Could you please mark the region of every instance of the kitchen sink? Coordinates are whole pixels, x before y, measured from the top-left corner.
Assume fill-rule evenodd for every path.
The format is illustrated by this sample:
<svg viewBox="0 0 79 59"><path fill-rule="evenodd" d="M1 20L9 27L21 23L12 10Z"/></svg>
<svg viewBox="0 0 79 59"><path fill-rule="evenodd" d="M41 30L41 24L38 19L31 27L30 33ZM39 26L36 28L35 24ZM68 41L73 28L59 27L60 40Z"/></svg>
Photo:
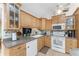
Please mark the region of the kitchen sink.
<svg viewBox="0 0 79 59"><path fill-rule="evenodd" d="M34 38L38 38L44 35L33 35L35 36L30 36Z"/></svg>

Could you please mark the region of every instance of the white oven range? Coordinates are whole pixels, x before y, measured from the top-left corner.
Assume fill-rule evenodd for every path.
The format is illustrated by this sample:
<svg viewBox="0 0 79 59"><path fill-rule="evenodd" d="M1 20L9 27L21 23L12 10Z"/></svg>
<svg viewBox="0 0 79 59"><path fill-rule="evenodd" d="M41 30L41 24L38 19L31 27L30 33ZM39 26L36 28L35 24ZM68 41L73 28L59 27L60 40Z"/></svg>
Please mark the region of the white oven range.
<svg viewBox="0 0 79 59"><path fill-rule="evenodd" d="M51 41L51 47L52 49L57 51L60 52L65 53L65 32L63 31L54 31L52 32Z"/></svg>

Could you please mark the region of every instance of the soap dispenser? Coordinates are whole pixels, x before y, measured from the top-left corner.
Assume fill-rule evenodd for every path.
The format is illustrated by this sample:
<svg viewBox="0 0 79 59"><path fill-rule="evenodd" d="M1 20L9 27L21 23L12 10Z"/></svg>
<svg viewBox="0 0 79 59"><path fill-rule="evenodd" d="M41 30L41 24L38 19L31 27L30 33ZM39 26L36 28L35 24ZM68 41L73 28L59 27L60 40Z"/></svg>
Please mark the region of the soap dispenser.
<svg viewBox="0 0 79 59"><path fill-rule="evenodd" d="M12 41L18 40L17 39L17 37L16 32L13 32L12 35Z"/></svg>

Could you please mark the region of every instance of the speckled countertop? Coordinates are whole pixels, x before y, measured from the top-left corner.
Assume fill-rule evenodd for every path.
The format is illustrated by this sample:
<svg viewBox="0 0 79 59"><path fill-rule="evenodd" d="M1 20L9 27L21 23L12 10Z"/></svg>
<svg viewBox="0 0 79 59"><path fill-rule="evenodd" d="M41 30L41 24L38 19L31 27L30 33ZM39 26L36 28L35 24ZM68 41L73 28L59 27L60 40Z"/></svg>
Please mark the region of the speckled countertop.
<svg viewBox="0 0 79 59"><path fill-rule="evenodd" d="M19 39L15 41L12 41L11 38L5 39L4 38L3 43L6 48L10 48L21 44L27 43L33 40L37 39L38 38L29 37L28 39L23 37L22 35L20 38L19 36Z"/></svg>

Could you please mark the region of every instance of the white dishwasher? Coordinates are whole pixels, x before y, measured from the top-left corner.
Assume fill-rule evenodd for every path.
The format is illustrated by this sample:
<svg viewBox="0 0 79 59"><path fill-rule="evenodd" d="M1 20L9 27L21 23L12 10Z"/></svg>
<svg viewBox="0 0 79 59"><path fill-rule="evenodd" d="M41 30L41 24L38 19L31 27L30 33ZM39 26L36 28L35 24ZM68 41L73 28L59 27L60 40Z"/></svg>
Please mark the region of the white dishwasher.
<svg viewBox="0 0 79 59"><path fill-rule="evenodd" d="M37 55L37 39L31 41L27 43L26 44L26 55L29 56L33 56Z"/></svg>

